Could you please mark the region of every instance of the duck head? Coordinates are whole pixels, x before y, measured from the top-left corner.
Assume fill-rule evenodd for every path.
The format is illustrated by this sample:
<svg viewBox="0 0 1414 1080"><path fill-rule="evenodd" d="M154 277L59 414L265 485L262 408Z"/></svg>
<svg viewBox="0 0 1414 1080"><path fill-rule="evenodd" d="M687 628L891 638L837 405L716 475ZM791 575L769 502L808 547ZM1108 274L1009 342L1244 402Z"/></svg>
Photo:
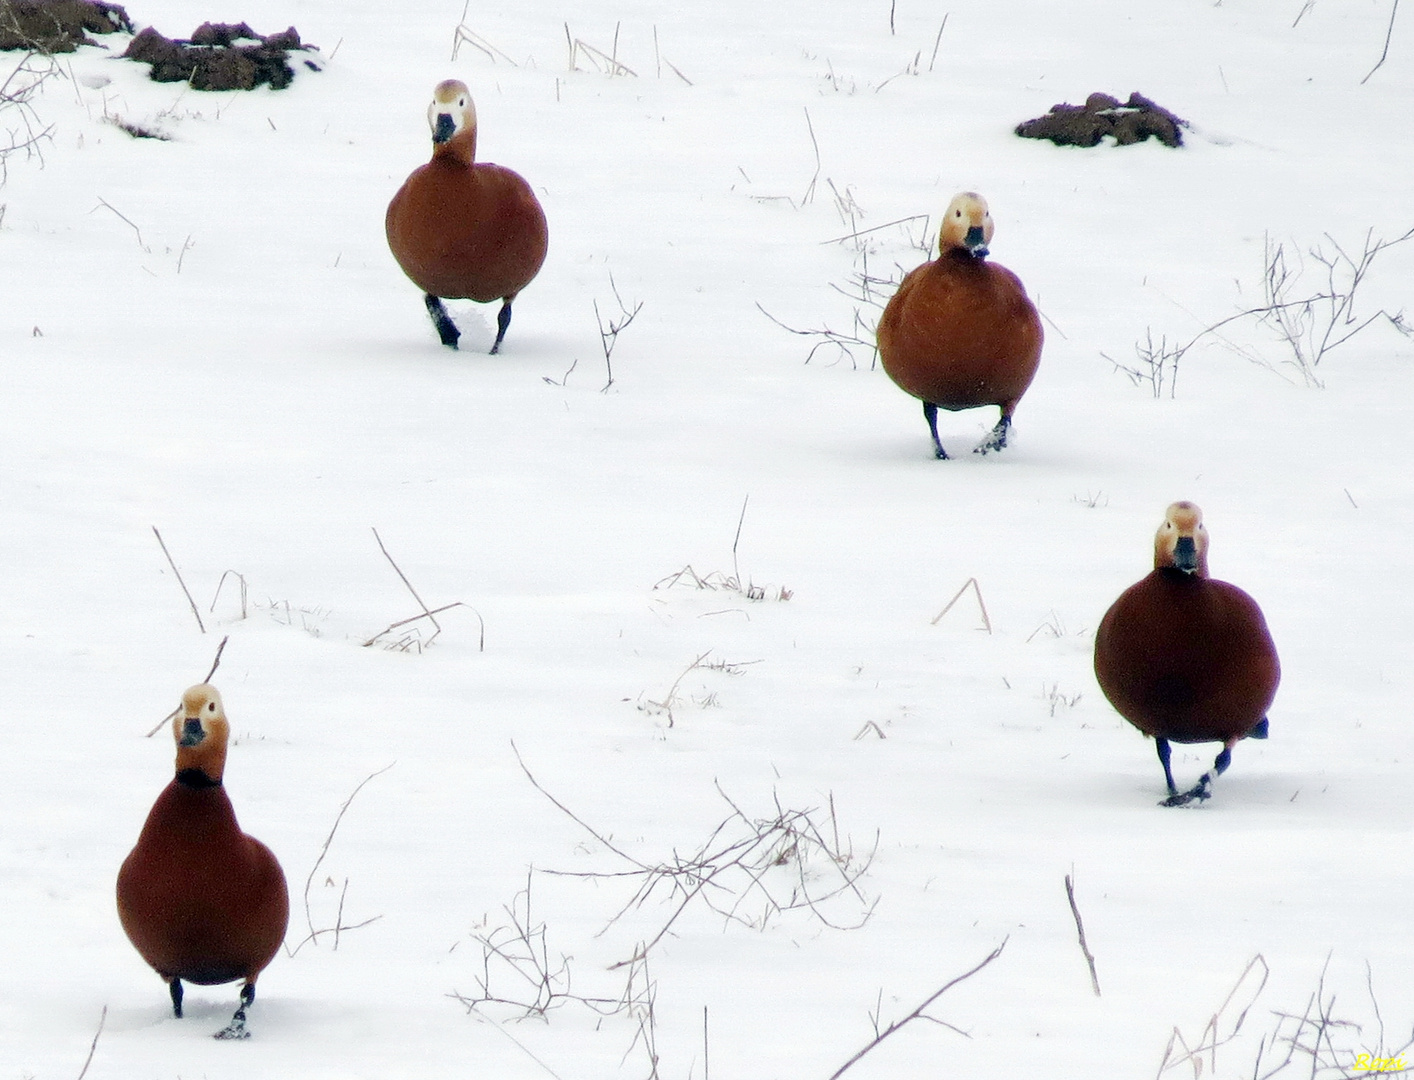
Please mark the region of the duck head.
<svg viewBox="0 0 1414 1080"><path fill-rule="evenodd" d="M220 783L223 775L229 735L229 726L219 692L209 684L200 684L190 688L183 694L181 707L173 721L172 727L177 749L176 768L178 779L185 775L195 782L195 786L208 786Z"/></svg>
<svg viewBox="0 0 1414 1080"><path fill-rule="evenodd" d="M432 102L428 108L428 119L432 132L433 142L438 151L454 143L461 144L469 143L469 152L458 156L466 156L469 161L474 157L477 122L477 116L474 102L466 85L458 80L446 80L436 85Z"/></svg>
<svg viewBox="0 0 1414 1080"><path fill-rule="evenodd" d="M1164 520L1155 537L1155 569L1170 568L1202 578L1208 578L1207 554L1208 548L1208 535L1202 521L1202 512L1196 504L1188 501L1178 501L1167 507Z"/></svg>
<svg viewBox="0 0 1414 1080"><path fill-rule="evenodd" d="M953 249L962 250L977 258L984 258L989 254L988 247L994 231L994 225L985 200L981 195L971 192L964 192L955 196L948 205L940 231L939 245L941 254L946 254Z"/></svg>

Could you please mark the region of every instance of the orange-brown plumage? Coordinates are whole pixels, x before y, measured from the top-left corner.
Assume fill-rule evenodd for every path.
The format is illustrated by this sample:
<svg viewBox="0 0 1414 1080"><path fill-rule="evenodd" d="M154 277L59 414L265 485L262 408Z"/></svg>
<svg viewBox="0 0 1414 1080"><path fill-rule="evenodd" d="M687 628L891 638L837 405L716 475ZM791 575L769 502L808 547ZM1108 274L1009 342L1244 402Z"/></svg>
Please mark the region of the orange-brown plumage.
<svg viewBox="0 0 1414 1080"><path fill-rule="evenodd" d="M498 336L491 352L497 352L510 320L511 302L537 274L547 254L548 232L544 212L527 182L518 173L498 165L476 162L477 120L467 86L453 79L437 85L429 112L434 138L433 158L411 174L390 202L384 220L389 247L404 272L426 295L426 302L444 344L455 347L458 336L439 298L461 298L486 303L502 299Z"/></svg>
<svg viewBox="0 0 1414 1080"><path fill-rule="evenodd" d="M1211 780L1227 767L1232 746L1246 736L1266 737L1266 718L1280 679L1280 663L1261 609L1243 589L1207 576L1207 534L1196 505L1181 501L1170 506L1155 541L1155 570L1122 593L1103 617L1095 636L1094 665L1098 682L1115 709L1140 731L1155 738L1169 788L1171 806L1208 797ZM1168 758L1168 742L1193 743L1211 741L1224 743L1213 773L1206 774L1194 789L1180 796L1174 784Z"/></svg>
<svg viewBox="0 0 1414 1080"><path fill-rule="evenodd" d="M135 846L120 869L117 882L117 906L123 928L139 953L168 983L176 1015L181 1016L182 980L206 986L244 979L239 1010L221 1037L245 1037L245 1008L253 999L256 980L278 951L288 925L288 891L280 863L265 845L241 831L222 782L229 729L216 688L204 684L189 688L172 726L177 743L176 775L154 802Z"/></svg>
<svg viewBox="0 0 1414 1080"><path fill-rule="evenodd" d="M936 409L955 411L991 405L1000 406L1001 416L991 435L976 449L981 452L1004 448L1014 409L1036 374L1044 337L1039 316L1017 275L985 258L994 227L984 199L973 193L961 193L950 202L940 233L940 257L909 272L887 305L875 332L882 366L899 387L923 402L937 457L947 457L937 437Z"/></svg>

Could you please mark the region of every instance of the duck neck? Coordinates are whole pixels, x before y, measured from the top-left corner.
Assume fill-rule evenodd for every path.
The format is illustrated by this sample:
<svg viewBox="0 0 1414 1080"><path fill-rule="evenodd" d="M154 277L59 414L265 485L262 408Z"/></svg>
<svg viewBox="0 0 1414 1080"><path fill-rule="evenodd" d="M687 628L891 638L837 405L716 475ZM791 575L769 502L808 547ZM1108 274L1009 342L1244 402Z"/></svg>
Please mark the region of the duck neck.
<svg viewBox="0 0 1414 1080"><path fill-rule="evenodd" d="M433 160L449 160L463 166L469 166L475 162L477 130L474 125L459 132L446 142L434 146Z"/></svg>
<svg viewBox="0 0 1414 1080"><path fill-rule="evenodd" d="M195 767L179 768L175 776L176 782L187 789L202 790L222 786L221 777L213 778L200 768Z"/></svg>

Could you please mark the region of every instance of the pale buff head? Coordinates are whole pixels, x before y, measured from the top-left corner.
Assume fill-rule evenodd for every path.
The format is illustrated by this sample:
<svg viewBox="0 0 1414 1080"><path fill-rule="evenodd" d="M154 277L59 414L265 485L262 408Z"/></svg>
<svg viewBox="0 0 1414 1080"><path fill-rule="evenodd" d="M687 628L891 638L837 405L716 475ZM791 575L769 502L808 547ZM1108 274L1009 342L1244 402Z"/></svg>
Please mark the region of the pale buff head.
<svg viewBox="0 0 1414 1080"><path fill-rule="evenodd" d="M213 781L220 781L223 774L229 735L229 725L219 691L209 684L197 684L184 692L180 710L173 720L172 729L177 748L176 767L178 773L188 769L198 769Z"/></svg>
<svg viewBox="0 0 1414 1080"><path fill-rule="evenodd" d="M1164 520L1155 537L1155 568L1175 568L1202 578L1208 577L1207 553L1209 540L1202 519L1202 512L1195 503L1180 500L1167 507Z"/></svg>
<svg viewBox="0 0 1414 1080"><path fill-rule="evenodd" d="M971 192L964 192L955 196L948 205L940 231L939 242L940 254L944 254L953 249L961 249L977 257L985 257L994 231L994 225L985 200L981 195Z"/></svg>
<svg viewBox="0 0 1414 1080"><path fill-rule="evenodd" d="M428 120L432 130L434 144L441 145L466 132L471 132L474 138L477 124L476 108L467 86L459 80L445 80L436 86L432 102L428 108Z"/></svg>

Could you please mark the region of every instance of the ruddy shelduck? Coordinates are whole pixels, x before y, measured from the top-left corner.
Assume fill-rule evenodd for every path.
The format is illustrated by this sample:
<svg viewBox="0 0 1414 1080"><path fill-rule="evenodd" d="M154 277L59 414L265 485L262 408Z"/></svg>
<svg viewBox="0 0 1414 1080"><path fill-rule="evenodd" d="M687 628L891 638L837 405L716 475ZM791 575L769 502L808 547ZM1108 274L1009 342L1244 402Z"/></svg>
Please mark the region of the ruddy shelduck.
<svg viewBox="0 0 1414 1080"><path fill-rule="evenodd" d="M154 803L135 846L120 869L117 882L117 909L125 932L141 956L167 982L175 1015L182 1017L183 980L204 986L243 980L239 1006L230 1024L215 1035L224 1039L247 1038L246 1011L254 999L257 978L280 949L288 923L288 895L285 877L276 856L262 843L241 831L222 781L230 729L218 691L207 683L188 688L172 724L176 747L176 774Z"/></svg>
<svg viewBox="0 0 1414 1080"><path fill-rule="evenodd" d="M950 200L939 234L939 257L908 272L886 307L875 332L882 367L899 387L922 402L937 459L948 458L937 433L937 409L957 411L992 405L1000 407L1000 420L974 452L999 451L1006 446L1014 411L1038 369L1044 336L1038 313L1016 275L986 258L995 227L985 200L977 193L962 192Z"/></svg>
<svg viewBox="0 0 1414 1080"><path fill-rule="evenodd" d="M1095 636L1094 667L1098 682L1114 708L1141 732L1154 738L1170 794L1163 804L1173 806L1210 798L1212 782L1229 767L1232 747L1243 738L1267 738L1268 714L1281 677L1278 657L1261 608L1243 589L1208 576L1208 537L1199 507L1184 500L1169 506L1155 539L1154 571L1122 593L1103 617ZM1178 792L1170 766L1170 742L1197 743L1214 741L1224 743L1212 767L1188 792Z"/></svg>
<svg viewBox="0 0 1414 1080"><path fill-rule="evenodd" d="M438 83L428 113L433 142L433 159L413 172L390 202L385 217L386 236L394 257L407 276L425 293L425 303L443 344L456 349L460 334L442 302L443 298L463 298L485 303L501 299L496 340L489 352L498 353L510 323L513 301L538 273L547 255L548 233L545 215L529 184L511 168L476 162L477 112L467 86L456 79Z"/></svg>

